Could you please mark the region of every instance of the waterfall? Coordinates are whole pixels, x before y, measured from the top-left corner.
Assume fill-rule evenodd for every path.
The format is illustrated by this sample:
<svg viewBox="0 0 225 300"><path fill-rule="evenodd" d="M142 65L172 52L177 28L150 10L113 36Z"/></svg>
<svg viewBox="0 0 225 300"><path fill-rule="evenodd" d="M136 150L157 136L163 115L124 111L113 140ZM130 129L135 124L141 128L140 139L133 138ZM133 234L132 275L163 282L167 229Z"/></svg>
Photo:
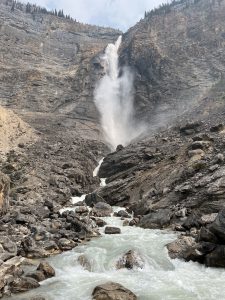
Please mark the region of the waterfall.
<svg viewBox="0 0 225 300"><path fill-rule="evenodd" d="M134 116L133 95L133 74L127 66L120 71L119 64L119 58L118 51L122 41L122 36L120 36L115 44L110 44L108 45L102 58L105 74L103 78L99 82L95 90L95 95L94 100L101 116L101 124L103 129L105 140L108 142L112 149L115 149L117 145L121 144L125 146L133 139L139 136L144 131L145 127L143 124L138 124L135 120Z"/></svg>

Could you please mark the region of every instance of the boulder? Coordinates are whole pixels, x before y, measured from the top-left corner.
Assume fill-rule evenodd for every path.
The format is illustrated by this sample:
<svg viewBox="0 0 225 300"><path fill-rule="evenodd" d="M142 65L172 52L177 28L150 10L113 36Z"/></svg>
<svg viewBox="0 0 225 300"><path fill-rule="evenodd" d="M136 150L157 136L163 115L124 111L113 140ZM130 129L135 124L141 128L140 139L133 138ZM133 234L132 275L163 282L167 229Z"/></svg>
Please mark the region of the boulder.
<svg viewBox="0 0 225 300"><path fill-rule="evenodd" d="M59 248L63 251L67 251L73 249L76 245L77 244L73 241L65 238L61 238L58 242L58 244Z"/></svg>
<svg viewBox="0 0 225 300"><path fill-rule="evenodd" d="M76 208L75 212L78 214L87 214L89 211L87 206L80 206Z"/></svg>
<svg viewBox="0 0 225 300"><path fill-rule="evenodd" d="M116 265L117 269L127 268L128 269L133 269L134 267L143 269L142 268L144 267L144 263L143 261L137 252L133 250L130 250L124 254L118 261Z"/></svg>
<svg viewBox="0 0 225 300"><path fill-rule="evenodd" d="M225 244L225 209L223 209L223 210L219 212L214 222L210 225L209 224L209 229L217 238L220 244Z"/></svg>
<svg viewBox="0 0 225 300"><path fill-rule="evenodd" d="M221 123L217 125L211 127L210 130L212 132L220 132L224 130L224 124Z"/></svg>
<svg viewBox="0 0 225 300"><path fill-rule="evenodd" d="M183 135L188 135L196 133L201 125L201 123L197 122L190 122L186 124L185 125L180 127L179 130L180 128L180 133L185 134Z"/></svg>
<svg viewBox="0 0 225 300"><path fill-rule="evenodd" d="M171 211L168 209L159 209L158 211L150 213L141 218L139 225L139 226L143 228L156 229L163 228L169 225L170 223L171 215Z"/></svg>
<svg viewBox="0 0 225 300"><path fill-rule="evenodd" d="M199 242L206 241L204 242L218 243L218 240L216 236L207 228L203 226L200 230L198 234L197 241Z"/></svg>
<svg viewBox="0 0 225 300"><path fill-rule="evenodd" d="M10 277L14 278L13 277L18 271L21 265L24 261L24 258L16 256L16 257L10 259L0 265L0 290L4 288L7 283L7 278Z"/></svg>
<svg viewBox="0 0 225 300"><path fill-rule="evenodd" d="M129 218L130 216L125 210L121 210L115 213L115 215L116 217Z"/></svg>
<svg viewBox="0 0 225 300"><path fill-rule="evenodd" d="M170 257L170 258L174 259L178 258L187 260L187 258L190 252L190 250L195 249L196 243L194 239L194 238L186 236L180 236L178 239L168 244L167 245L168 253Z"/></svg>
<svg viewBox="0 0 225 300"><path fill-rule="evenodd" d="M137 296L132 292L121 285L117 283L111 282L107 282L107 283L97 286L94 290L92 294L92 300L137 300Z"/></svg>
<svg viewBox="0 0 225 300"><path fill-rule="evenodd" d="M97 193L93 192L93 193L86 195L85 200L86 205L90 207L92 207L99 202L103 202L104 201L103 198L100 197Z"/></svg>
<svg viewBox="0 0 225 300"><path fill-rule="evenodd" d="M25 292L35 288L38 288L40 285L37 280L33 279L34 278L24 277L19 277L21 278L16 278L11 282L9 286L10 290L12 293L16 293Z"/></svg>
<svg viewBox="0 0 225 300"><path fill-rule="evenodd" d="M0 215L2 215L6 213L8 211L9 207L9 195L10 181L9 177L4 174L0 172Z"/></svg>
<svg viewBox="0 0 225 300"><path fill-rule="evenodd" d="M17 247L16 243L12 242L8 237L0 237L0 260L5 261L17 255Z"/></svg>
<svg viewBox="0 0 225 300"><path fill-rule="evenodd" d="M20 213L18 213L15 219L16 223L19 224L23 225L26 224L35 224L36 222L36 221L35 217L29 214L25 214L27 215Z"/></svg>
<svg viewBox="0 0 225 300"><path fill-rule="evenodd" d="M225 268L225 246L223 245L218 245L213 251L206 255L205 260L205 265L208 267L218 267Z"/></svg>
<svg viewBox="0 0 225 300"><path fill-rule="evenodd" d="M129 226L129 222L130 223L128 219L125 219L123 223L123 226Z"/></svg>
<svg viewBox="0 0 225 300"><path fill-rule="evenodd" d="M201 223L204 225L210 224L214 222L218 214L216 213L211 213L213 214L208 214L201 216Z"/></svg>
<svg viewBox="0 0 225 300"><path fill-rule="evenodd" d="M86 270L91 271L91 265L89 261L85 255L81 255L78 257L78 261L82 267Z"/></svg>
<svg viewBox="0 0 225 300"><path fill-rule="evenodd" d="M96 220L95 218L96 225L99 227L103 227L108 224L103 220L99 218L97 218Z"/></svg>
<svg viewBox="0 0 225 300"><path fill-rule="evenodd" d="M51 267L49 263L45 261L42 261L37 268L37 271L41 271L44 275L46 279L49 278L50 278L55 276L55 271L53 267Z"/></svg>
<svg viewBox="0 0 225 300"><path fill-rule="evenodd" d="M43 258L48 256L49 254L48 252L44 250L45 249L39 246L41 245L37 245L34 239L30 236L26 236L21 242L21 250L23 254L22 255L27 257L30 258Z"/></svg>
<svg viewBox="0 0 225 300"><path fill-rule="evenodd" d="M129 222L129 226L136 226L139 222L139 218L134 218Z"/></svg>
<svg viewBox="0 0 225 300"><path fill-rule="evenodd" d="M116 148L116 152L120 151L124 149L124 146L120 144L120 146L119 144Z"/></svg>
<svg viewBox="0 0 225 300"><path fill-rule="evenodd" d="M116 227L108 226L105 228L105 234L120 234L121 233L121 229Z"/></svg>
<svg viewBox="0 0 225 300"><path fill-rule="evenodd" d="M37 271L30 272L26 274L26 277L32 278L38 281L39 282L44 281L46 279L44 273L41 271L35 270Z"/></svg>
<svg viewBox="0 0 225 300"><path fill-rule="evenodd" d="M202 149L200 150L208 149L210 146L210 142L208 141L194 141L190 146L191 149L193 150Z"/></svg>
<svg viewBox="0 0 225 300"><path fill-rule="evenodd" d="M186 220L182 223L182 225L185 229L189 230L193 227L198 228L200 227L200 216L199 218L198 214L194 213L192 215L188 216Z"/></svg>
<svg viewBox="0 0 225 300"><path fill-rule="evenodd" d="M99 203L95 204L93 209L92 212L93 215L99 217L107 217L111 216L111 215L113 211L112 207L108 204L103 202L97 202Z"/></svg>

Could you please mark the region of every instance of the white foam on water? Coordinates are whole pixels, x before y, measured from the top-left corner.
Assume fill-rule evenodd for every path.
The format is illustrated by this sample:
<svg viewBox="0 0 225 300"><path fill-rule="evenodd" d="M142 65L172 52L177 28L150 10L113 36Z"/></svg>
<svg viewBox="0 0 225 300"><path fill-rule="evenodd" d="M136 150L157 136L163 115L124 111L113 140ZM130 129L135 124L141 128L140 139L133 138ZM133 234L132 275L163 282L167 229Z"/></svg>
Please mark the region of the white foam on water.
<svg viewBox="0 0 225 300"><path fill-rule="evenodd" d="M71 202L73 204L75 204L81 201L84 201L86 196L86 194L84 194L79 197L72 197Z"/></svg>
<svg viewBox="0 0 225 300"><path fill-rule="evenodd" d="M165 245L175 239L176 235L168 231L152 230L144 229L136 227L123 227L120 218L113 217L103 218L111 225L120 227L122 233L115 235L107 235L103 234L100 238L94 239L86 245L79 246L74 249L59 256L53 257L48 260L56 270L56 277L43 282L39 288L12 299L24 300L36 295L43 295L46 300L92 300L91 294L96 285L111 281L118 282L134 292L140 300L220 300L224 299L225 289L225 273L223 269L207 268L196 263L191 262L187 263L180 260L170 260L166 250ZM135 250L140 256L144 262L144 269L125 270L127 269L116 270L116 264L119 258L130 249ZM77 259L81 254L85 255L91 264L91 272L87 271L79 264Z"/></svg>
<svg viewBox="0 0 225 300"><path fill-rule="evenodd" d="M109 281L118 282L135 293L139 300L220 300L225 299L225 273L224 269L207 268L197 263L191 262L187 263L181 260L171 260L168 255L165 245L177 238L174 232L156 230L144 229L137 227L124 227L122 218L114 217L113 216L104 218L108 225L121 228L121 234L110 235L104 234L104 228L99 228L102 236L92 240L86 244L80 245L72 250L48 259L49 263L56 269L56 275L55 277L42 282L40 288L21 294L12 297L11 300L30 300L31 297L42 296L47 300L92 300L91 294L94 288L98 285ZM128 250L135 250L138 254L144 263L143 269L136 268L132 270L123 269L117 270L116 267L117 262ZM91 265L91 271L85 270L79 263L77 258L81 255L85 255ZM73 203L84 200L85 195L75 198ZM117 207L113 207L113 213L125 208ZM66 210L77 209L71 207L62 209Z"/></svg>
<svg viewBox="0 0 225 300"><path fill-rule="evenodd" d="M100 186L102 187L106 186L106 178L100 178L101 181Z"/></svg>

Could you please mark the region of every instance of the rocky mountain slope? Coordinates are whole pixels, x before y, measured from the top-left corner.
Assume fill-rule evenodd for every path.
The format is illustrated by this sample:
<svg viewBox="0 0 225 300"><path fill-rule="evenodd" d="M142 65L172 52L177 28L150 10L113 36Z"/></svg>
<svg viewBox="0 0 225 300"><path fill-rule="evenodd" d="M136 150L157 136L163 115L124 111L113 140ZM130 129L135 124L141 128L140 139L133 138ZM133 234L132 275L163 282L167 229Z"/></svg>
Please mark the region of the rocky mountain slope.
<svg viewBox="0 0 225 300"><path fill-rule="evenodd" d="M52 15L40 13L27 13L18 9L11 10L11 1L0 0L0 25L1 31L0 44L1 54L0 58L1 90L0 95L1 103L17 110L23 110L35 112L52 113L72 113L73 117L86 118L96 118L96 111L92 99L92 91L96 81L94 69L95 63L98 64L94 59L97 54L103 51L105 47L109 42L114 41L119 34L116 30L87 25L61 18Z"/></svg>
<svg viewBox="0 0 225 300"><path fill-rule="evenodd" d="M173 122L176 117L191 110L202 103L205 109L208 104L208 100L215 105L220 105L224 95L224 78L225 58L224 53L225 37L225 26L224 21L225 5L225 1L198 0L200 1L174 1L175 4L164 10L160 8L153 13L146 14L147 16L124 34L122 47L120 51L120 58L121 64L130 65L135 75L135 101L137 110L137 114L141 119L145 118L157 127Z"/></svg>
<svg viewBox="0 0 225 300"><path fill-rule="evenodd" d="M23 121L16 115L10 110L7 109L7 110L0 106L0 156L4 157L5 153L6 154L11 150L18 148L18 145L23 146L26 144L35 142L38 138L34 130L32 130L30 126Z"/></svg>

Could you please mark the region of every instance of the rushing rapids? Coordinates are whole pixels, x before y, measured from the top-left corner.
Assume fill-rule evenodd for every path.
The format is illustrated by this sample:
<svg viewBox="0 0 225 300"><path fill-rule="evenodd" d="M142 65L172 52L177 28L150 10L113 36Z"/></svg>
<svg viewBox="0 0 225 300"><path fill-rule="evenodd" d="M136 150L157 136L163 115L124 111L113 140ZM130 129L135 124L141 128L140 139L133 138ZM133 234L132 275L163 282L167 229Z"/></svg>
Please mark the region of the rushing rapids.
<svg viewBox="0 0 225 300"><path fill-rule="evenodd" d="M117 217L112 216L103 218L108 225L119 227L121 230L121 234L111 235L104 234L104 228L100 229L101 237L94 239L86 244L78 246L73 250L48 259L49 263L56 269L56 277L47 280L41 283L41 287L22 295L17 295L11 299L22 300L28 300L36 296L42 296L47 300L92 300L91 294L96 285L110 281L118 282L135 293L140 300L215 300L222 299L225 292L225 272L221 269L207 268L197 263L189 262L189 263L179 260L171 260L168 256L165 245L175 239L175 234L171 232L167 231L144 229L136 227L123 226L123 221ZM144 264L143 268L135 268L131 270L125 269L117 270L117 262L128 250L134 250L140 257ZM85 256L90 265L89 270L81 266L78 259L81 255ZM93 173L96 177L99 167L99 165ZM114 207L115 212L123 208ZM80 198L73 199L75 204ZM81 200L85 197L81 196Z"/></svg>

